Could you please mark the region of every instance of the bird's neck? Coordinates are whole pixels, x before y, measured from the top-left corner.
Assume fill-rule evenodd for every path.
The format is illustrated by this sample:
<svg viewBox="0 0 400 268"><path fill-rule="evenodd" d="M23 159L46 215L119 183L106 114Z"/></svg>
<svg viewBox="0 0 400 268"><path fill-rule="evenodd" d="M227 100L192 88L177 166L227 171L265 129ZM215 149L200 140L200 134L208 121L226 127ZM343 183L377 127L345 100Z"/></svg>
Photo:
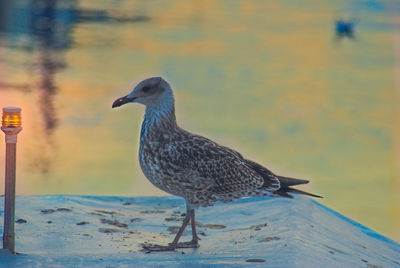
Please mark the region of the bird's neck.
<svg viewBox="0 0 400 268"><path fill-rule="evenodd" d="M175 130L177 126L176 120L175 113L174 101L173 96L163 100L163 101L150 106L147 106L146 109L144 120L142 125L141 136L144 137L149 135L149 133L162 131L162 132Z"/></svg>

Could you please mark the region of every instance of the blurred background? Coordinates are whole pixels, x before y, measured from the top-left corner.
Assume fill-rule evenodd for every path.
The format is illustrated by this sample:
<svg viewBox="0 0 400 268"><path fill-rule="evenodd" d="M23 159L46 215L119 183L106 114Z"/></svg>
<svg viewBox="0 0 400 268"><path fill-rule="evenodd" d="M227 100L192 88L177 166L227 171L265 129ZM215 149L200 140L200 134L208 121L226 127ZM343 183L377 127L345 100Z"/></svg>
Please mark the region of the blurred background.
<svg viewBox="0 0 400 268"><path fill-rule="evenodd" d="M246 157L259 162L282 175L311 179L312 183L302 188L325 197L320 202L400 242L400 4L397 0L381 1L366 0L354 1L232 1L180 0L168 1L88 0L84 1L38 0L8 1L0 0L0 106L18 106L23 108L23 131L19 134L18 151L17 195L49 194L118 195L164 195L144 178L138 163L138 138L145 107L138 105L128 105L111 110L113 100L130 92L136 83L149 76L164 76L175 90L178 123L185 129L209 137L224 145L236 148ZM0 174L4 174L4 142L0 142ZM0 193L4 193L4 182L0 182Z"/></svg>

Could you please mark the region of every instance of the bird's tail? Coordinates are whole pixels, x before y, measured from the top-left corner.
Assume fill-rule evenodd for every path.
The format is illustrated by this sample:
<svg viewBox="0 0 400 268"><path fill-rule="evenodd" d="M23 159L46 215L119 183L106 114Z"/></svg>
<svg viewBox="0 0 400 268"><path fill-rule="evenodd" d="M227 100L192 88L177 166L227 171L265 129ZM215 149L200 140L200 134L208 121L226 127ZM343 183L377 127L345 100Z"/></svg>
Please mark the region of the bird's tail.
<svg viewBox="0 0 400 268"><path fill-rule="evenodd" d="M308 180L304 180L287 177L275 175L271 171L260 165L250 160L245 159L246 163L254 170L264 178L264 185L260 188L267 190L272 188L277 189L280 185L280 188L274 192L276 194L280 196L292 198L293 196L288 193L294 193L306 195L319 198L323 198L321 196L313 194L303 191L296 189L290 187L293 186L310 183ZM277 183L276 178L279 180L279 184Z"/></svg>
<svg viewBox="0 0 400 268"><path fill-rule="evenodd" d="M317 195L300 190L292 188L290 187L297 185L306 184L310 181L306 180L296 179L287 177L279 176L277 176L281 185L280 189L275 192L277 194L281 196L286 197L292 198L292 196L288 193L293 193L306 195L319 198L322 198L322 196Z"/></svg>

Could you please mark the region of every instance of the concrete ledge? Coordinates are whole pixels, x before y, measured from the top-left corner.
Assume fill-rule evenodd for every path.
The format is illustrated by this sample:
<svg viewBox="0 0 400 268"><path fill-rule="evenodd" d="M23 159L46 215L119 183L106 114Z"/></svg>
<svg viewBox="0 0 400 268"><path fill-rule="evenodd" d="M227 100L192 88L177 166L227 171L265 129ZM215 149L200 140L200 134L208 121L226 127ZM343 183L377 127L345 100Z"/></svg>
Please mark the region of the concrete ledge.
<svg viewBox="0 0 400 268"><path fill-rule="evenodd" d="M218 204L213 207L199 209L196 213L201 240L199 249L187 249L174 252L145 254L140 251L140 244L145 242L166 244L173 239L173 233L180 224L185 209L183 200L175 197L110 197L53 195L55 196L21 196L17 198L16 248L20 255L16 256L0 251L0 263L6 267L53 266L86 267L94 265L101 267L165 266L178 267L230 266L237 267L249 266L258 267L400 267L400 245L393 241L349 219L311 199L299 196L293 199L275 198L250 198L239 200L230 204ZM183 239L190 240L190 228ZM0 211L3 217L3 205L4 197L2 197ZM1 218L0 232L3 223Z"/></svg>

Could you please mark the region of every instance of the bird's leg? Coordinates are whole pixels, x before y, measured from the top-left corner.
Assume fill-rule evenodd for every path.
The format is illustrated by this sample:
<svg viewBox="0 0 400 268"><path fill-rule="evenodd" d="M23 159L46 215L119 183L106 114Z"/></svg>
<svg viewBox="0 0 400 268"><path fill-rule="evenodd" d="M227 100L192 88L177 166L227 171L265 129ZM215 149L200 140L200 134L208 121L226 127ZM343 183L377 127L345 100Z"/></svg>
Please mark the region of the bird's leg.
<svg viewBox="0 0 400 268"><path fill-rule="evenodd" d="M177 248L198 248L199 246L198 242L200 239L197 235L195 223L195 213L194 209L188 209L187 211L187 215L191 214L191 218L190 218L192 230L192 240L188 242L182 242L177 244Z"/></svg>
<svg viewBox="0 0 400 268"><path fill-rule="evenodd" d="M191 239L194 241L198 242L199 239L200 241L200 239L197 234L196 229L195 216L195 212L193 208L193 211L191 219L192 235L193 238Z"/></svg>
<svg viewBox="0 0 400 268"><path fill-rule="evenodd" d="M143 245L144 250L148 251L146 252L161 251L174 251L177 247L178 249L178 242L190 220L192 216L191 214L194 213L194 209L190 211L189 210L182 224L172 243L171 242L168 246L152 245L154 246Z"/></svg>

